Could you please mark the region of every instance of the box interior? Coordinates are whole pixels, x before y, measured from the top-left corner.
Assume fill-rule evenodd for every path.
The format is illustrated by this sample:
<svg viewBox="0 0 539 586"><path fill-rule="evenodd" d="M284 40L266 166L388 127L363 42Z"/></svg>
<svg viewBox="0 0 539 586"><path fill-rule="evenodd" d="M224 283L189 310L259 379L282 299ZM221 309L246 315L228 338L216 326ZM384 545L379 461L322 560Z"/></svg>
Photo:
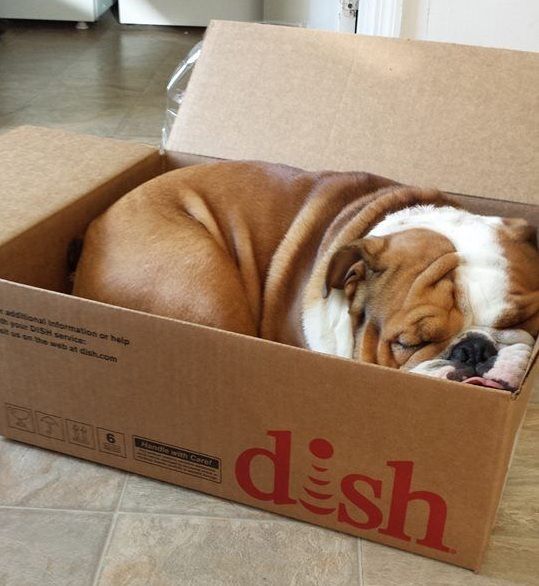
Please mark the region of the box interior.
<svg viewBox="0 0 539 586"><path fill-rule="evenodd" d="M93 192L84 197L85 207L77 212L76 221L73 216L73 209L69 205L55 213L58 223L65 223L65 240L69 241L82 236L90 222L118 199L142 182L163 173L190 165L215 162L220 159L173 152L162 154L159 164L154 160L150 168L131 177L127 182L124 176L115 178L117 182L124 181L119 190L109 183L107 193ZM506 217L524 218L539 231L539 206L488 198L449 193L449 199L475 213L483 215L496 215ZM34 266L21 267L23 272L19 277L10 279L3 264L3 278L30 285L40 287L42 279L56 284L44 288L61 292L69 292L70 288L64 249L59 249L55 246L55 256L51 258L51 263L36 271ZM33 257L39 265L43 263L39 259L44 247L54 244L52 240L57 238L57 231L48 229L48 234L44 232L23 246L29 252L27 261L30 265ZM63 214L71 220L66 221L62 218ZM17 265L21 263L22 258L17 258ZM56 278L59 273L63 278ZM34 248L31 241L35 243Z"/></svg>
<svg viewBox="0 0 539 586"><path fill-rule="evenodd" d="M68 246L72 240L82 237L89 223L119 198L140 183L164 172L194 164L208 163L218 159L173 152L166 152L157 158L151 158L150 163L130 175L128 180L123 176L108 180L106 189L98 189L88 194L83 198L57 211L0 248L0 259L2 266L1 278L24 284L64 293L70 293L71 285L66 255ZM455 194L450 194L451 199L473 212L485 215L499 215L509 217L523 217L539 229L539 207L521 203ZM534 356L529 369L538 356L539 341L534 350Z"/></svg>

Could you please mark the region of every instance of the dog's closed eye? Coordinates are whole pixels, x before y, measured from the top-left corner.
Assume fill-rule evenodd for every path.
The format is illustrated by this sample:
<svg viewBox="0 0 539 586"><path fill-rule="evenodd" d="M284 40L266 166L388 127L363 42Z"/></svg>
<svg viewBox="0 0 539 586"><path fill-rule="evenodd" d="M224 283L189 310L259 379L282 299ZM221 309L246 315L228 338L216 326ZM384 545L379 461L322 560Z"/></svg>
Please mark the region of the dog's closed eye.
<svg viewBox="0 0 539 586"><path fill-rule="evenodd" d="M426 346L429 342L424 341L416 344L409 344L399 340L395 341L391 344L397 348L408 350L417 350Z"/></svg>

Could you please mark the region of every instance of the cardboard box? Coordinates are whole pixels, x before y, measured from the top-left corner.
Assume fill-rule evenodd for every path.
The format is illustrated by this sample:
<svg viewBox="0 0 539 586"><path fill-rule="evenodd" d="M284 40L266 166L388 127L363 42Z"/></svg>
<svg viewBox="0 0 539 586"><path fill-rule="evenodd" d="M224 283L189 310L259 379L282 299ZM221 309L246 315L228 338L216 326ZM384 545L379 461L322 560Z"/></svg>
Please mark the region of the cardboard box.
<svg viewBox="0 0 539 586"><path fill-rule="evenodd" d="M415 184L437 185L476 211L524 217L539 226L536 189L539 173L536 98L539 55L253 25L216 22L210 27L166 154L138 144L25 127L0 137L3 218L0 240L0 432L7 437L187 487L473 569L478 569L493 525L518 430L538 371L538 347L518 395L400 372L68 296L65 256L67 245L101 211L134 186L168 168L214 158L254 158L284 162L309 168L364 169Z"/></svg>

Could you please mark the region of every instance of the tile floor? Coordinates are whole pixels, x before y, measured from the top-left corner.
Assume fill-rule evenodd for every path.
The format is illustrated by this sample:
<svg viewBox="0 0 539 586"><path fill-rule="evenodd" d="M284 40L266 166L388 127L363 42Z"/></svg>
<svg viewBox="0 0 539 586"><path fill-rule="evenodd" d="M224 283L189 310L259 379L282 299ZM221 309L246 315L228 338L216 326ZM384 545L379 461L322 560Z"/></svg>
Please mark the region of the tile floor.
<svg viewBox="0 0 539 586"><path fill-rule="evenodd" d="M75 131L132 139L153 144L158 142L166 103L165 86L174 68L194 44L202 38L203 29L129 26L120 26L109 12L103 19L86 31L77 31L72 23L28 21L0 21L0 72L0 131L23 124L32 124L66 128Z"/></svg>
<svg viewBox="0 0 539 586"><path fill-rule="evenodd" d="M539 388L528 411L488 553L481 575L356 539L195 493L0 438L0 586L167 585L336 585L395 586L539 584ZM201 36L201 30L119 26L110 13L88 31L76 31L71 24L23 22L0 22L4 32L0 37L0 132L21 124L40 124L158 144L165 102L163 85L179 60Z"/></svg>

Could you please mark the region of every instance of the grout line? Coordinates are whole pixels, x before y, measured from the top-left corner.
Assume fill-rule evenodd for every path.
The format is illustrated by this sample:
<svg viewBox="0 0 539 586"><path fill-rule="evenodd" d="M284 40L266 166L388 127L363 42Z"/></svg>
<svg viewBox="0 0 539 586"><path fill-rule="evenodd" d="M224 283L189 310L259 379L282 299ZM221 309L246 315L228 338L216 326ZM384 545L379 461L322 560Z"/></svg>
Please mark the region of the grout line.
<svg viewBox="0 0 539 586"><path fill-rule="evenodd" d="M305 521L261 510L262 513L266 513L273 516L269 517L262 516L258 517L216 515L192 512L178 512L143 510L135 510L121 509L121 505L126 488L128 478L130 475L128 474L124 482L118 502L114 510L73 509L59 508L0 505L0 510L42 511L55 513L56 512L76 514L86 513L91 514L108 515L112 515L114 519L121 514L136 516L155 516L213 520L250 522L257 523L264 522L281 524L292 523L298 523L309 527L332 531L330 528L324 527ZM337 530L336 533L341 534Z"/></svg>
<svg viewBox="0 0 539 586"><path fill-rule="evenodd" d="M55 512L72 513L78 514L83 513L97 514L106 515L110 515L113 511L89 509L71 509L48 507L35 507L27 506L5 505L0 505L0 510L12 510L35 511Z"/></svg>
<svg viewBox="0 0 539 586"><path fill-rule="evenodd" d="M119 510L120 502L123 497L124 489L122 491L117 507L113 510L109 511L86 509L71 509L59 508L0 505L0 510L13 510L34 511L57 512L76 514L84 513L106 515L126 514L135 516L141 515L169 516L173 517L196 518L222 520L253 521L265 521L275 523L281 523L296 522L305 524L316 527L317 526L297 519L286 517L275 518L255 517L228 516L222 515L213 515L193 513L189 513L143 510Z"/></svg>
<svg viewBox="0 0 539 586"><path fill-rule="evenodd" d="M110 546L110 545L119 514L120 507L127 485L130 474L126 474L120 495L117 502L112 518L107 536L104 544L97 564L93 582L92 581L93 586L97 586L100 577L102 572L104 560Z"/></svg>
<svg viewBox="0 0 539 586"><path fill-rule="evenodd" d="M289 518L284 518L269 519L261 517L232 517L221 515L222 516L193 513L177 513L169 512L147 511L133 511L123 510L119 513L126 515L141 516L139 515L152 516L173 517L187 519L201 519L208 520L249 522L258 523L263 522L278 523L287 523L294 522L301 523L310 527L316 528L317 526L297 519ZM323 529L327 529L325 527L317 527Z"/></svg>
<svg viewBox="0 0 539 586"><path fill-rule="evenodd" d="M114 511L115 514L119 512L120 512L123 500L127 487L128 482L130 477L134 476L130 473L126 471L124 482L119 496Z"/></svg>
<svg viewBox="0 0 539 586"><path fill-rule="evenodd" d="M358 567L358 574L359 578L358 580L359 586L363 586L364 584L363 568L362 545L362 540L359 538L357 538L357 545Z"/></svg>
<svg viewBox="0 0 539 586"><path fill-rule="evenodd" d="M125 484L116 508L111 511L84 509L71 509L40 507L14 506L4 505L0 505L0 510L14 510L33 511L58 512L76 514L87 513L91 514L110 515L114 518L121 514L123 515L144 516L154 516L173 517L189 519L200 519L211 520L252 522L254 523L265 522L281 524L290 523L299 523L309 527L332 531L331 529L290 517L279 516L277 513L273 514L276 518L229 516L193 513L189 513L143 510L120 510L120 504L125 491Z"/></svg>

